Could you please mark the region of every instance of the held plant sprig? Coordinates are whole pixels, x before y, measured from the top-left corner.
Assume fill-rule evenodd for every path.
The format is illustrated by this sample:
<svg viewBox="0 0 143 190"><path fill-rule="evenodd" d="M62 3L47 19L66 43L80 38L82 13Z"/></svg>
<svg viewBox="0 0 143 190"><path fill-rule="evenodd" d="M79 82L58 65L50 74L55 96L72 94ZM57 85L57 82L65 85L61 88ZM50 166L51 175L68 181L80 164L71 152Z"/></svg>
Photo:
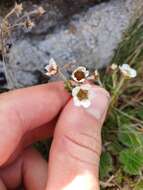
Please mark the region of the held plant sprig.
<svg viewBox="0 0 143 190"><path fill-rule="evenodd" d="M45 68L46 72L45 74L50 77L59 74L60 76L64 81L65 85L65 89L69 91L73 97L73 99L75 106L87 108L91 105L92 96L91 89L91 84L89 83L94 83L100 85L98 86L104 87L103 83L100 76L100 74L97 69L90 76L90 72L85 68L86 67L80 66L73 71L71 76L71 80L68 80L63 74L58 66L56 62L52 57L49 61L49 63ZM114 106L116 106L118 99L121 93L124 86L124 83L128 80L133 78L137 76L137 73L135 69L131 68L128 64L124 64L120 66L115 65L117 64L112 64L109 69L111 71L106 73L111 76L112 81L112 85L110 95L111 93L111 99L109 109L109 113Z"/></svg>
<svg viewBox="0 0 143 190"><path fill-rule="evenodd" d="M111 101L109 111L110 113L110 109L112 109L116 104L121 93L122 93L122 89L123 89L126 82L127 81L131 79L136 77L137 75L137 74L136 70L132 68L127 64L124 64L118 67L118 65L115 70L113 70L113 75L112 73L113 79L112 77L113 89L111 99ZM113 69L113 64L112 66L111 64L111 69ZM119 77L118 75L118 71L120 71ZM114 81L115 80L117 81Z"/></svg>
<svg viewBox="0 0 143 190"><path fill-rule="evenodd" d="M0 56L2 57L2 61L4 66L4 69L6 77L8 84L8 86L10 89L15 87L15 85L16 81L15 81L14 77L8 75L7 68L8 62L8 54L12 45L13 44L9 44L9 42L11 38L12 32L18 28L21 27L26 31L30 31L35 25L32 18L42 16L45 12L46 11L42 8L44 7L38 7L35 9L29 12L24 11L23 4L21 3L19 4L15 3L15 5L12 9L2 20L0 24Z"/></svg>

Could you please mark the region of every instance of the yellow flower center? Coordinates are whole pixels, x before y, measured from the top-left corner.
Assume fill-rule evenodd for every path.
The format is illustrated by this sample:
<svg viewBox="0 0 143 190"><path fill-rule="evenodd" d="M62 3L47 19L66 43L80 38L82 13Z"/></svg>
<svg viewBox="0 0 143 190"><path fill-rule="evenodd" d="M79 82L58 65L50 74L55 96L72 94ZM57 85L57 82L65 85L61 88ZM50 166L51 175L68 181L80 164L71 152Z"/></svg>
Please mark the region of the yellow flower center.
<svg viewBox="0 0 143 190"><path fill-rule="evenodd" d="M75 78L79 81L83 79L85 79L85 73L82 71L79 70L74 73Z"/></svg>
<svg viewBox="0 0 143 190"><path fill-rule="evenodd" d="M77 95L78 98L81 102L81 100L85 100L88 99L88 90L86 90L80 89Z"/></svg>

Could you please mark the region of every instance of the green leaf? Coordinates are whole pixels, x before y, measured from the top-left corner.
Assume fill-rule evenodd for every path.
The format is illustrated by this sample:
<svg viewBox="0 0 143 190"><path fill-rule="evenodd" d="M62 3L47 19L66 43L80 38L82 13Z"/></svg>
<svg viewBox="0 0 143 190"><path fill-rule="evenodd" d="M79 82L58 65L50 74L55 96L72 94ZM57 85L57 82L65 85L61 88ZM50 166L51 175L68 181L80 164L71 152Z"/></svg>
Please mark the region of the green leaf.
<svg viewBox="0 0 143 190"><path fill-rule="evenodd" d="M136 184L134 188L134 190L143 190L143 180L142 180Z"/></svg>
<svg viewBox="0 0 143 190"><path fill-rule="evenodd" d="M119 115L118 116L118 121L120 126L122 126L124 124L130 125L131 123L130 119L127 117L121 114Z"/></svg>
<svg viewBox="0 0 143 190"><path fill-rule="evenodd" d="M118 156L121 151L122 151L124 147L119 143L120 142L116 140L114 141L113 142L109 144L107 148L110 153L115 156Z"/></svg>
<svg viewBox="0 0 143 190"><path fill-rule="evenodd" d="M120 154L119 159L120 161L123 165L123 170L127 173L131 175L137 175L141 172L143 165L143 152L141 151L140 151L133 149L125 149L127 150L123 150Z"/></svg>
<svg viewBox="0 0 143 190"><path fill-rule="evenodd" d="M131 126L133 125L121 125L123 126L119 128L118 136L119 140L123 145L134 148L135 147L142 146L143 149L143 137L141 133L140 133Z"/></svg>
<svg viewBox="0 0 143 190"><path fill-rule="evenodd" d="M143 107L139 108L137 111L137 115L139 118L143 120Z"/></svg>
<svg viewBox="0 0 143 190"><path fill-rule="evenodd" d="M108 176L109 172L111 172L113 168L112 163L112 158L110 154L111 153L105 152L103 154L102 152L100 163L100 175L101 179L102 179L107 176Z"/></svg>

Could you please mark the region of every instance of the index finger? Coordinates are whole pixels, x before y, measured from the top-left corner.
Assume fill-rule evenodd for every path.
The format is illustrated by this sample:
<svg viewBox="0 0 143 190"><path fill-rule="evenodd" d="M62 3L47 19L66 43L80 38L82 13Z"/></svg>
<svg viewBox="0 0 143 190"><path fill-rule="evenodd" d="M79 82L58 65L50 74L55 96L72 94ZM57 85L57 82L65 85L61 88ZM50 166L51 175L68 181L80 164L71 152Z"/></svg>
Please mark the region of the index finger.
<svg viewBox="0 0 143 190"><path fill-rule="evenodd" d="M53 119L59 112L66 103L68 101L69 97L68 93L64 90L64 86L62 82L54 82L47 85L41 85L24 89L22 89L3 94L0 97L0 166L7 161L7 160L13 152L20 141L22 137L26 132L43 125L47 123Z"/></svg>

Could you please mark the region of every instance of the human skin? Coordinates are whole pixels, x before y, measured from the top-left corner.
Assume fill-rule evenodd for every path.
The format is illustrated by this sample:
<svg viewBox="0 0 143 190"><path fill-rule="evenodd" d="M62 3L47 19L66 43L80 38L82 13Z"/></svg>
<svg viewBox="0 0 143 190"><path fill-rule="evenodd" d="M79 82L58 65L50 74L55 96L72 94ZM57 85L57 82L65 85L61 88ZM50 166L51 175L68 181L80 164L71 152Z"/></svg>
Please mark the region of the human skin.
<svg viewBox="0 0 143 190"><path fill-rule="evenodd" d="M99 190L98 170L101 151L101 130L106 114L108 108L109 96L105 90L96 86L92 86L95 97L90 108L86 109L74 106L72 98L64 88L63 82L53 82L53 83L17 90L6 93L0 95L0 190L12 189L16 189L19 185L23 183L26 190L73 190L77 189L88 190ZM34 142L53 136L53 139L48 162L42 158L38 151L33 149L31 146Z"/></svg>

